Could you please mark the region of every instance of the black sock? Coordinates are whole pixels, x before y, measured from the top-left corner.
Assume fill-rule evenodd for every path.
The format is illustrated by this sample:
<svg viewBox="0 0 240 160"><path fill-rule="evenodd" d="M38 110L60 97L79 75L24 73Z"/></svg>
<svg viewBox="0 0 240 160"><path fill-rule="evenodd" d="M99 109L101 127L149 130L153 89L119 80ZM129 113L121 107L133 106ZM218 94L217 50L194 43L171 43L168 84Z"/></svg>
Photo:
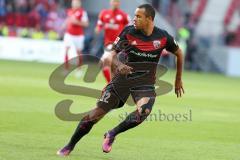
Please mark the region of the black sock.
<svg viewBox="0 0 240 160"><path fill-rule="evenodd" d="M118 125L118 126L108 132L112 135L115 136L118 134L123 132L127 130L135 127L142 123L147 117L149 115L145 114L140 115L138 111L135 111L133 112L127 116L125 120Z"/></svg>
<svg viewBox="0 0 240 160"><path fill-rule="evenodd" d="M71 150L73 150L75 146L82 137L89 133L89 132L95 123L94 121L89 120L88 116L85 117L81 120L74 133L73 136L72 136L70 141L67 146L70 147Z"/></svg>

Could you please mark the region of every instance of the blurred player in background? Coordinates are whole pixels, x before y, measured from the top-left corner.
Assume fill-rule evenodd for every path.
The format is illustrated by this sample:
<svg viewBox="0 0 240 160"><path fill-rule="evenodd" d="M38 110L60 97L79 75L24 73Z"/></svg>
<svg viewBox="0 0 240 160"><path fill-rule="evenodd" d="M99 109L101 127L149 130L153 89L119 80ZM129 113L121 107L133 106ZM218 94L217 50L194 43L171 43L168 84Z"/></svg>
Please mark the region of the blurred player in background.
<svg viewBox="0 0 240 160"><path fill-rule="evenodd" d="M110 0L110 3L111 9L105 9L100 12L99 17L96 28L95 27L95 32L97 35L103 30L105 31L104 38L104 44L105 50L104 48L104 53L101 58L102 68L105 79L106 77L107 82L110 82L111 78L112 76L113 78L114 70L111 65L112 63L112 56L110 52L112 48L112 45L116 38L125 26L129 24L130 23L130 19L129 15L120 9L120 0Z"/></svg>
<svg viewBox="0 0 240 160"><path fill-rule="evenodd" d="M68 61L69 59L69 51L71 47L74 47L77 53L77 56L79 56L79 60L78 65L81 66L82 61L81 57L82 51L84 47L84 27L88 27L89 25L88 17L87 13L81 6L81 0L72 0L72 8L67 10L67 18L64 25L66 28L66 32L64 36L65 52L65 69L67 70L69 67Z"/></svg>

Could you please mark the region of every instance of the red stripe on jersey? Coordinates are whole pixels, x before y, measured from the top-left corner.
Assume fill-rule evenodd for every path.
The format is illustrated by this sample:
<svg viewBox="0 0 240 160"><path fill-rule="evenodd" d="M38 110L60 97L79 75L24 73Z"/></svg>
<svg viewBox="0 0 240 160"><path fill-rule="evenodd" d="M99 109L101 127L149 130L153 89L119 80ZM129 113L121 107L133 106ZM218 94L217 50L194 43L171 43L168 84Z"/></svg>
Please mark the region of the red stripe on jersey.
<svg viewBox="0 0 240 160"><path fill-rule="evenodd" d="M167 38L165 37L160 40L160 44L161 48L165 48L165 47L167 43Z"/></svg>
<svg viewBox="0 0 240 160"><path fill-rule="evenodd" d="M167 42L167 38L165 36L164 38L151 41L143 41L138 38L135 37L129 34L126 35L128 42L129 40L129 44L134 46L140 50L145 51L153 51L158 49L163 48L165 47Z"/></svg>

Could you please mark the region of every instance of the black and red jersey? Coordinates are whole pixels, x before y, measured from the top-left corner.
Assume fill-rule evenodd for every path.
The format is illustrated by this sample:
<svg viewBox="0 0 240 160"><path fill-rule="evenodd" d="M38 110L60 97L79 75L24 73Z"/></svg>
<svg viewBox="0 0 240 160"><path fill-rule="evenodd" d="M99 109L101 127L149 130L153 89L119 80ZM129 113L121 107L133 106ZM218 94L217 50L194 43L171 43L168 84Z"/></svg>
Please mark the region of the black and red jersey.
<svg viewBox="0 0 240 160"><path fill-rule="evenodd" d="M158 28L159 27L155 27L151 35L147 36L140 31L135 29L136 28L132 25L124 28L120 34L115 40L113 49L118 53L120 52L125 58L125 63L133 68L133 73L126 75L122 75L117 73L110 83L113 84L116 91L120 97L124 97L126 92L129 88L133 88L137 86L143 86L150 85L150 86L155 84L157 68L158 68L158 62L162 52L164 48L168 51L173 53L177 51L179 47L173 37L166 31Z"/></svg>
<svg viewBox="0 0 240 160"><path fill-rule="evenodd" d="M154 29L151 35L149 36L144 35L141 30L136 30L132 24L131 26L124 27L124 29L116 39L114 43L114 49L118 52L123 52L125 53L127 58L127 62L154 62L158 63L160 57L163 49L165 49L170 52L174 53L178 48L178 45L174 39L168 32L157 27L154 27Z"/></svg>

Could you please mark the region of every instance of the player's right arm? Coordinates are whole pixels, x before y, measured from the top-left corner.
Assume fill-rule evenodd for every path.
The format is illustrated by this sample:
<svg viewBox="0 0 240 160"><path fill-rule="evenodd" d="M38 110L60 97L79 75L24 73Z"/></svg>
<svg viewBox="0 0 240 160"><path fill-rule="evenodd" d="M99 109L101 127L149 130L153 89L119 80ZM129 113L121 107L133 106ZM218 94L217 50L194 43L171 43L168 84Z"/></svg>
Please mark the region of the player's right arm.
<svg viewBox="0 0 240 160"><path fill-rule="evenodd" d="M125 45L127 41L126 36L127 33L129 29L129 26L125 27L116 39L113 44L113 48L111 52L112 56L113 54L112 64L116 67L118 72L121 74L131 74L133 69L133 68L119 61L117 55L118 53L124 51L122 52L126 51L126 45Z"/></svg>
<svg viewBox="0 0 240 160"><path fill-rule="evenodd" d="M119 72L121 74L128 75L126 74L131 74L133 69L133 68L129 66L124 64L118 60L117 56L117 52L114 50L112 50L111 53L113 55L112 64L113 65L116 67L118 73Z"/></svg>
<svg viewBox="0 0 240 160"><path fill-rule="evenodd" d="M95 28L95 34L98 35L99 35L99 34L103 28L104 24L103 18L105 10L104 12L104 10L100 12L98 19L97 24Z"/></svg>

